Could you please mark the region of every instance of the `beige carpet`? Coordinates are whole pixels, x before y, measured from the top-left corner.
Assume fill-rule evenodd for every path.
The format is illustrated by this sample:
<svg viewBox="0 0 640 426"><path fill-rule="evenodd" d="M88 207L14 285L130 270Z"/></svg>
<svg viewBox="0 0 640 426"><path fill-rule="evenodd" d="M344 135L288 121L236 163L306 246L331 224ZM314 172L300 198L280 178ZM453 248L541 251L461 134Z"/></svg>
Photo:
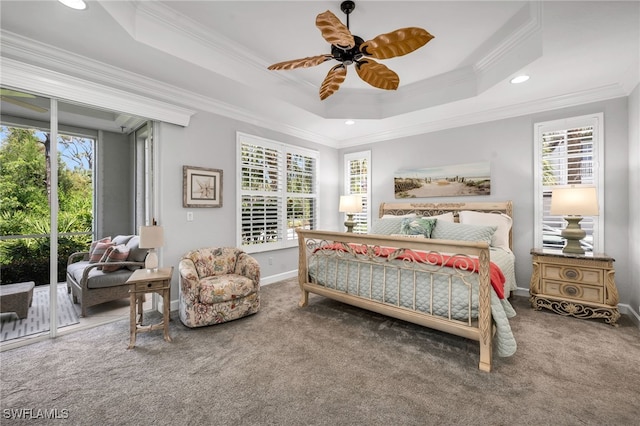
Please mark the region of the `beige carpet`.
<svg viewBox="0 0 640 426"><path fill-rule="evenodd" d="M49 286L36 286L34 289L32 306L29 309L27 318L23 319L19 319L14 313L2 313L0 319L0 342L2 342L44 332L50 330L50 305ZM59 328L79 323L79 319L74 308L70 297L67 293L67 289L66 284L58 284L57 291L57 315Z"/></svg>
<svg viewBox="0 0 640 426"><path fill-rule="evenodd" d="M0 397L3 409L31 408L64 410L68 418L55 424L76 425L503 425L635 425L640 417L640 330L624 316L618 329L597 320L580 320L532 310L524 297L513 301L518 314L511 322L519 347L513 358L496 358L493 373L479 372L477 343L395 320L312 295L308 308L297 308L298 288L291 280L262 287L262 310L256 315L221 325L187 330L174 315L170 327L173 343L163 341L160 331L138 335L136 349L128 350L128 322L124 320L0 353ZM41 419L28 424L54 424ZM2 424L19 424L3 418Z"/></svg>

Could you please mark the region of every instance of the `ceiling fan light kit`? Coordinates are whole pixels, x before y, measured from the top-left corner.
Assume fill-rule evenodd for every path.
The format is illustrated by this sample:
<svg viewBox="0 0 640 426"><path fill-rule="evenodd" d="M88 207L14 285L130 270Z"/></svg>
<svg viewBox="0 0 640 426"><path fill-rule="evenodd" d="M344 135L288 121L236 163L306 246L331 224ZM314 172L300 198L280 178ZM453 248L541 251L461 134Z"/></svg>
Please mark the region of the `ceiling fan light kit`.
<svg viewBox="0 0 640 426"><path fill-rule="evenodd" d="M323 100L335 93L346 78L347 66L354 64L357 73L362 80L374 87L386 90L396 90L399 85L399 76L393 71L384 65L372 59L387 59L405 55L418 49L435 37L422 28L412 27L404 28L381 35L367 41L358 36L352 34L349 29L349 16L355 8L355 3L351 1L343 1L341 5L342 12L346 14L346 26L329 10L316 16L316 25L325 40L331 44L331 54L320 55L277 63L268 67L269 70L288 70L316 66L333 59L340 63L330 69L319 90L320 99Z"/></svg>

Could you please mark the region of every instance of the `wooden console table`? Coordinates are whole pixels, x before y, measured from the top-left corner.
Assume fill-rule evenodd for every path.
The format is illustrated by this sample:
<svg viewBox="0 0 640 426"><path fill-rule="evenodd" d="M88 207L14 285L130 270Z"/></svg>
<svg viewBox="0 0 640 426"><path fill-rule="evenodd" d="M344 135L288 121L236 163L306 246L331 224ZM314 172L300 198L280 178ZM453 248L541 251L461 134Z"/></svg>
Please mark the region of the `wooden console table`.
<svg viewBox="0 0 640 426"><path fill-rule="evenodd" d="M562 315L580 318L604 318L607 323L615 325L620 316L618 308L618 293L614 279L615 271L613 265L614 259L604 254L590 254L586 255L572 254L565 254L560 251L550 251L539 249L531 249L533 271L530 284L530 301L533 308L538 310L545 308Z"/></svg>
<svg viewBox="0 0 640 426"><path fill-rule="evenodd" d="M161 268L154 272L149 272L145 269L139 269L134 272L127 281L130 286L130 341L128 349L135 348L136 337L137 333L161 329L164 329L164 340L168 342L172 341L168 331L169 324L170 302L170 289L173 267ZM158 293L163 299L163 321L160 323L143 326L143 298L146 293Z"/></svg>

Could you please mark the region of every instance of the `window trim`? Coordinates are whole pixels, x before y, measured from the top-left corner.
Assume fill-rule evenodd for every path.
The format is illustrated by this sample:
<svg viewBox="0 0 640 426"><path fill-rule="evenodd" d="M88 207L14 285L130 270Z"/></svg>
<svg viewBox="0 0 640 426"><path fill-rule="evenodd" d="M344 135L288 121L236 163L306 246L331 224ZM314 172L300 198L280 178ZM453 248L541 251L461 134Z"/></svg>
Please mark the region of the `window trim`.
<svg viewBox="0 0 640 426"><path fill-rule="evenodd" d="M535 123L533 131L534 145L534 227L534 247L542 247L543 241L542 225L543 220L542 149L542 135L547 132L556 131L588 126L593 126L593 150L594 184L597 189L599 215L594 217L593 242L593 252L605 252L604 239L604 214L605 210L604 205L604 118L603 112L585 115Z"/></svg>
<svg viewBox="0 0 640 426"><path fill-rule="evenodd" d="M344 186L343 184L344 195L352 195L350 186L351 178L349 165L350 161L363 159L367 161L367 172L366 176L367 182L367 193L361 194L366 196L366 200L363 200L363 204L366 204L366 211L365 215L366 221L366 228L365 232L368 233L371 228L371 223L372 219L371 214L371 150L364 151L361 151L344 154L343 159L343 174ZM346 221L346 214L343 214L342 220ZM354 214L355 217L362 217L362 214Z"/></svg>
<svg viewBox="0 0 640 426"><path fill-rule="evenodd" d="M311 229L316 229L319 222L319 183L318 179L319 173L319 151L301 147L296 145L288 144L241 132L236 132L236 162L238 173L236 184L236 245L248 253L256 253L298 246L298 238L286 239L287 225L287 200L291 195L287 190L287 154L297 154L312 157L315 162L315 173L313 177L313 183L314 191L311 196L315 201L314 222ZM243 245L242 232L242 197L247 194L242 188L242 147L244 143L252 144L279 150L280 155L282 177L283 181L279 183L279 190L277 194L282 203L279 207L282 213L279 226L283 233L277 242L247 245Z"/></svg>

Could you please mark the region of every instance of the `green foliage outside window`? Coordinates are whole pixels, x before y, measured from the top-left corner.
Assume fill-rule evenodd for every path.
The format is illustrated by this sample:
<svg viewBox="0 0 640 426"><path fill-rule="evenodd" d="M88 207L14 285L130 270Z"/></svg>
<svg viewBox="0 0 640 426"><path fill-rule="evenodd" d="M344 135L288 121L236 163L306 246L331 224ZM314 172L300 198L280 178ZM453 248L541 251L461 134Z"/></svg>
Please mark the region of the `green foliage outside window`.
<svg viewBox="0 0 640 426"><path fill-rule="evenodd" d="M48 134L31 129L0 127L0 236L13 238L0 240L0 283L4 284L13 282L34 281L38 284L49 284L49 279L50 187L49 145ZM58 146L67 146L65 153L58 153L58 233L91 233L93 220L92 207L93 190L91 169L93 148L91 140L61 136ZM73 252L86 250L91 240L91 235L73 235L58 237L58 282L65 280L67 258ZM22 235L46 235L42 237L21 238ZM75 164L72 171L68 164Z"/></svg>

